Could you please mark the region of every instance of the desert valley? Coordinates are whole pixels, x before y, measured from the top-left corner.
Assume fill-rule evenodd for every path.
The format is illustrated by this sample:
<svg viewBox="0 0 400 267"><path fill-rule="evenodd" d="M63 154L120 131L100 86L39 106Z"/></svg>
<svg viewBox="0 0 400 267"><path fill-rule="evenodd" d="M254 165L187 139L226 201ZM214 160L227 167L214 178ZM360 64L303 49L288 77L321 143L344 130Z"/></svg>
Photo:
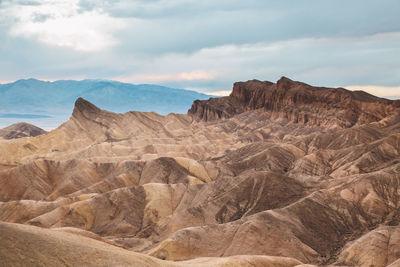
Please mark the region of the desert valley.
<svg viewBox="0 0 400 267"><path fill-rule="evenodd" d="M0 266L298 266L400 266L400 100L386 100L361 91L351 91L341 88L316 87L283 77L275 83L255 80L235 83L230 96L195 101L187 114L160 115L156 113L132 111L122 114L106 111L82 98L77 99L70 119L54 130L45 132L24 123L0 131Z"/></svg>

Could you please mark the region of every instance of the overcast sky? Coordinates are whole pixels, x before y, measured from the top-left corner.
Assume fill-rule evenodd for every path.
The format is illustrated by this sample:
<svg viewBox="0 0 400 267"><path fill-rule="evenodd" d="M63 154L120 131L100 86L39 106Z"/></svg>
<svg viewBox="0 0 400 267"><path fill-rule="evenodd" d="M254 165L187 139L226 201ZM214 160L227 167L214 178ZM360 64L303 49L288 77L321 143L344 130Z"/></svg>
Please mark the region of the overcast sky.
<svg viewBox="0 0 400 267"><path fill-rule="evenodd" d="M360 88L382 96L400 95L400 1L395 0L193 0L15 0L0 0L0 83L31 77L46 80L69 79L109 79L135 83L152 83L207 92L230 90L234 81L254 79L276 81L282 76L316 85L349 87L353 89Z"/></svg>

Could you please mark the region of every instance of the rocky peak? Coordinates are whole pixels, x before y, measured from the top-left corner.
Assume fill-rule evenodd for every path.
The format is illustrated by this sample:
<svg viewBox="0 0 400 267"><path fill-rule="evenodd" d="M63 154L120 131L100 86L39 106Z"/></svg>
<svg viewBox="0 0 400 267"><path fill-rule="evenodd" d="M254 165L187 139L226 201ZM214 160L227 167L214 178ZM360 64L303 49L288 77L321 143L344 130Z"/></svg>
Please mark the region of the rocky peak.
<svg viewBox="0 0 400 267"><path fill-rule="evenodd" d="M262 94L266 92L265 91L269 89L269 87L273 85L273 83L266 81L263 82L258 80L249 80L251 81L243 82L236 82L233 87L232 93L231 93L230 97L234 98L240 102L244 104L250 103L253 98Z"/></svg>
<svg viewBox="0 0 400 267"><path fill-rule="evenodd" d="M292 87L304 83L297 82L290 79L286 77L282 76L276 83L278 87L284 89L288 89Z"/></svg>
<svg viewBox="0 0 400 267"><path fill-rule="evenodd" d="M79 118L80 116L84 116L86 118L90 118L94 116L96 116L102 111L99 108L90 102L80 97L76 100L72 116L72 117Z"/></svg>

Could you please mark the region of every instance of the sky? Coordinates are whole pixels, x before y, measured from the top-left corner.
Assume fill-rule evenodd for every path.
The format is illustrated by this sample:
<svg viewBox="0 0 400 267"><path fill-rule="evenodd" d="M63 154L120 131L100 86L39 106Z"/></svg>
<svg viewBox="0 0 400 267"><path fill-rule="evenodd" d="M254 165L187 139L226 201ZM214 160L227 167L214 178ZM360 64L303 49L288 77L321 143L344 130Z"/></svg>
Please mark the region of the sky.
<svg viewBox="0 0 400 267"><path fill-rule="evenodd" d="M362 89L380 96L400 96L400 1L394 0L184 0L0 0L0 84L24 78L34 78L51 81L62 79L108 79L132 83L150 83L223 95L230 91L234 82L254 79L275 81L284 76L318 86L343 87L351 89Z"/></svg>

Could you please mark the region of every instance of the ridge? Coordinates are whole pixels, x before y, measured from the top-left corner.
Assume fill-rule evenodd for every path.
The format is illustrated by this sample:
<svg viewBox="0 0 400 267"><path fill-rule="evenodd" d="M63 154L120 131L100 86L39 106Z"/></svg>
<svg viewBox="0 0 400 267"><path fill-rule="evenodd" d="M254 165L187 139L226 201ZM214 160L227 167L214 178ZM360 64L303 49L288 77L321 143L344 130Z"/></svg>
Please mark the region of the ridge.
<svg viewBox="0 0 400 267"><path fill-rule="evenodd" d="M252 110L260 109L266 112L274 119L285 119L292 122L324 126L331 128L347 128L357 124L363 124L378 121L388 116L396 109L400 108L400 101L389 100L377 97L362 91L352 91L342 88L337 88L315 87L302 82L294 81L284 76L275 83L267 81L251 80L244 82L235 82L230 96L200 101L195 101L188 113L197 120L207 121L219 119L225 119L244 112Z"/></svg>
<svg viewBox="0 0 400 267"><path fill-rule="evenodd" d="M81 97L79 97L75 102L74 109L72 115L72 117L78 118L79 117L82 115L85 117L91 117L96 114L97 114L102 111L102 110L90 102Z"/></svg>

